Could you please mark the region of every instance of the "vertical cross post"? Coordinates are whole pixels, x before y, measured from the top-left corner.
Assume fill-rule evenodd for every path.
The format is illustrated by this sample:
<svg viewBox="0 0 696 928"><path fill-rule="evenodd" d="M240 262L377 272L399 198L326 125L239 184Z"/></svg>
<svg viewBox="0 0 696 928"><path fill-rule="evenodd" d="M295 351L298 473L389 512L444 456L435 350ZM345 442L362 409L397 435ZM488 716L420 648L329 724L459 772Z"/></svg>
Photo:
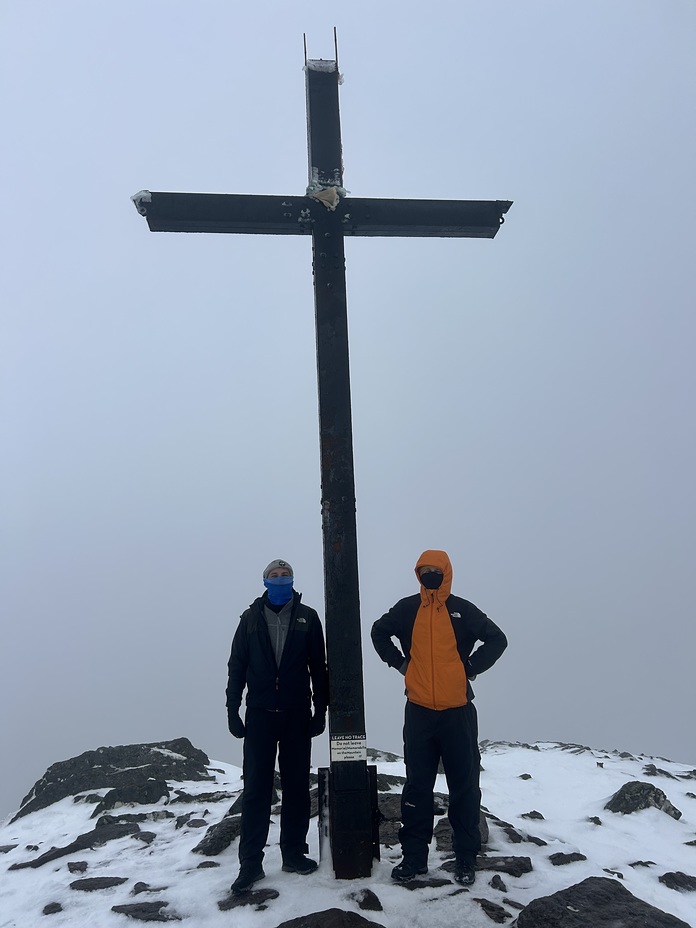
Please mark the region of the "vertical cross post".
<svg viewBox="0 0 696 928"><path fill-rule="evenodd" d="M373 813L366 757L366 736L363 682L350 386L344 242L341 215L327 206L313 216L312 232L319 408L326 631L330 686L329 726L331 753L329 777L329 824L333 866L338 879L370 876L373 856ZM309 190L343 189L337 62L309 62L306 69L309 176Z"/></svg>

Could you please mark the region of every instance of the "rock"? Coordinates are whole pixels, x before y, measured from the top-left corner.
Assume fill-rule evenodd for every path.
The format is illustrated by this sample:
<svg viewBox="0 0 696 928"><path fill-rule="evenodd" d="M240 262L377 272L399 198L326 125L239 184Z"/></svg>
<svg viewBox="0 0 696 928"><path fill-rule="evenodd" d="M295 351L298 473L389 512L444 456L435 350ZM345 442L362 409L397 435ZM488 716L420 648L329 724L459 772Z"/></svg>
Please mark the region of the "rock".
<svg viewBox="0 0 696 928"><path fill-rule="evenodd" d="M427 888L438 888L444 886L452 886L451 881L443 878L429 877L425 877L396 883L394 884L411 891Z"/></svg>
<svg viewBox="0 0 696 928"><path fill-rule="evenodd" d="M237 816L225 816L220 822L209 827L203 839L193 848L191 852L210 856L214 856L224 851L241 832L241 815Z"/></svg>
<svg viewBox="0 0 696 928"><path fill-rule="evenodd" d="M92 878L86 878L74 881L69 884L70 888L74 890L90 892L96 890L107 889L121 884L127 882L128 878L114 877L94 877Z"/></svg>
<svg viewBox="0 0 696 928"><path fill-rule="evenodd" d="M383 928L381 923L372 921L357 913L349 912L335 908L302 916L280 923L276 928L367 928Z"/></svg>
<svg viewBox="0 0 696 928"><path fill-rule="evenodd" d="M451 826L447 818L442 818L435 826L433 835L436 840L436 847L438 851L448 854L452 852L453 848L453 835ZM479 820L479 827L482 845L487 845L489 841L489 830L488 821L484 812L481 810Z"/></svg>
<svg viewBox="0 0 696 928"><path fill-rule="evenodd" d="M102 813L113 809L119 806L136 804L145 805L154 805L164 798L168 799L170 795L166 780L151 778L143 781L115 788L109 791L97 805L91 817L95 818Z"/></svg>
<svg viewBox="0 0 696 928"><path fill-rule="evenodd" d="M678 820L683 814L671 804L663 791L651 784L638 781L630 781L622 786L612 797L605 806L607 810L617 813L627 814L653 807L658 809Z"/></svg>
<svg viewBox="0 0 696 928"><path fill-rule="evenodd" d="M401 794L395 793L382 793L378 795L378 808L385 821L396 821L400 822L401 818Z"/></svg>
<svg viewBox="0 0 696 928"><path fill-rule="evenodd" d="M509 898L504 896L503 902L510 907L520 911L526 906Z"/></svg>
<svg viewBox="0 0 696 928"><path fill-rule="evenodd" d="M97 826L93 831L81 835L69 845L51 849L32 861L28 861L11 865L8 869L13 870L23 869L28 867L37 868L47 863L76 852L102 845L113 840L140 832L139 825L125 823L123 824Z"/></svg>
<svg viewBox="0 0 696 928"><path fill-rule="evenodd" d="M402 761L404 758L392 753L371 748L367 748L367 757L370 761L375 762L390 763Z"/></svg>
<svg viewBox="0 0 696 928"><path fill-rule="evenodd" d="M207 860L199 863L197 869L213 868L220 867L220 863L215 861Z"/></svg>
<svg viewBox="0 0 696 928"><path fill-rule="evenodd" d="M645 867L656 866L656 863L653 861L645 861L639 860L629 864L629 866L633 868L640 867Z"/></svg>
<svg viewBox="0 0 696 928"><path fill-rule="evenodd" d="M489 918L498 924L502 924L513 916L507 911L503 907L496 903L484 898L477 897L473 897L474 901L478 903Z"/></svg>
<svg viewBox="0 0 696 928"><path fill-rule="evenodd" d="M602 826L602 822L600 818L596 816L592 816L587 819L588 821L589 822L598 826Z"/></svg>
<svg viewBox="0 0 696 928"><path fill-rule="evenodd" d="M350 894L349 898L353 899L361 910L374 911L383 911L383 907L377 895L371 890L367 888L363 888Z"/></svg>
<svg viewBox="0 0 696 928"><path fill-rule="evenodd" d="M56 914L63 911L62 905L57 902L53 902L48 904L43 908L42 913L44 915Z"/></svg>
<svg viewBox="0 0 696 928"><path fill-rule="evenodd" d="M406 778L402 776L392 775L377 773L376 780L378 793L388 793L393 786L402 788L406 782Z"/></svg>
<svg viewBox="0 0 696 928"><path fill-rule="evenodd" d="M507 892L507 887L502 879L499 874L495 874L491 880L489 884L492 888L497 890L501 892Z"/></svg>
<svg viewBox="0 0 696 928"><path fill-rule="evenodd" d="M530 857L502 856L488 856L480 855L477 859L476 864L477 870L503 872L514 877L519 877L527 873L532 872L533 868ZM454 869L454 862L452 862L451 869ZM442 869L449 869L444 864Z"/></svg>
<svg viewBox="0 0 696 928"><path fill-rule="evenodd" d="M525 813L521 814L520 818L535 820L544 820L543 814L535 810Z"/></svg>
<svg viewBox="0 0 696 928"><path fill-rule="evenodd" d="M679 871L674 872L667 872L659 877L659 881L669 888L674 890L692 892L696 891L696 876L691 876Z"/></svg>
<svg viewBox="0 0 696 928"><path fill-rule="evenodd" d="M222 791L202 793L195 795L190 795L183 790L179 789L175 789L176 796L170 800L170 804L179 803L198 803L202 804L209 803L213 803L234 798L234 793Z"/></svg>
<svg viewBox="0 0 696 928"><path fill-rule="evenodd" d="M517 915L516 928L598 928L635 928L640 925L646 928L689 928L687 923L636 898L618 881L604 877L589 877L580 883L548 896L537 898L530 903Z"/></svg>
<svg viewBox="0 0 696 928"><path fill-rule="evenodd" d="M663 776L675 780L678 778L667 771L657 767L653 764L646 764L643 769L643 774L649 776L655 777L656 776Z"/></svg>
<svg viewBox="0 0 696 928"><path fill-rule="evenodd" d="M133 919L144 921L153 921L162 922L174 920L181 920L178 916L165 914L161 910L170 904L165 901L154 901L152 902L142 902L131 904L116 905L111 907L112 911L120 914L124 914Z"/></svg>
<svg viewBox="0 0 696 928"><path fill-rule="evenodd" d="M395 847L400 844L399 838L400 822L398 821L387 821L380 824L379 828L380 844L381 844L387 847Z"/></svg>
<svg viewBox="0 0 696 928"><path fill-rule="evenodd" d="M518 776L519 779L526 780L532 779L531 775L527 773Z"/></svg>
<svg viewBox="0 0 696 928"><path fill-rule="evenodd" d="M248 906L255 906L257 910L263 910L268 907L264 904L268 901L279 897L279 892L271 888L263 888L245 893L241 895L237 895L230 893L228 897L218 903L218 908L222 911L227 911L234 908Z"/></svg>
<svg viewBox="0 0 696 928"><path fill-rule="evenodd" d="M85 861L71 861L73 862L68 862L67 866L70 873L84 873L88 868L88 863Z"/></svg>
<svg viewBox="0 0 696 928"><path fill-rule="evenodd" d="M561 866L576 862L587 860L586 856L577 852L565 853L559 852L551 855L548 858L554 866Z"/></svg>
<svg viewBox="0 0 696 928"><path fill-rule="evenodd" d="M123 787L142 784L151 779L181 781L214 779L207 770L209 760L205 753L194 747L188 739L180 738L171 741L100 748L52 765L34 785L22 802L21 807L12 821L66 797L97 789Z"/></svg>
<svg viewBox="0 0 696 928"><path fill-rule="evenodd" d="M142 842L147 845L149 845L154 841L157 836L155 832L145 831L140 831L131 836L133 839L138 840Z"/></svg>
<svg viewBox="0 0 696 928"><path fill-rule="evenodd" d="M4 854L8 853L16 848L19 844L9 844L0 846L0 854Z"/></svg>

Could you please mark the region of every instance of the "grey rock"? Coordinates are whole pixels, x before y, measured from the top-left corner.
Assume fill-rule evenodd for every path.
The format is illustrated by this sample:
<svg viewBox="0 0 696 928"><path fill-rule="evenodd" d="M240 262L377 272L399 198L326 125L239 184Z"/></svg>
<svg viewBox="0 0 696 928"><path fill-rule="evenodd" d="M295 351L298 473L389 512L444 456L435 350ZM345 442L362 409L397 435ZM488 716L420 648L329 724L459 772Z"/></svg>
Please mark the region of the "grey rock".
<svg viewBox="0 0 696 928"><path fill-rule="evenodd" d="M226 911L240 907L255 906L257 911L263 910L268 907L264 903L279 897L279 892L271 888L264 888L237 895L231 893L224 899L218 902L218 908L222 911Z"/></svg>
<svg viewBox="0 0 696 928"><path fill-rule="evenodd" d="M444 886L452 886L451 881L443 878L429 877L424 877L394 884L411 891L428 888L438 888Z"/></svg>
<svg viewBox="0 0 696 928"><path fill-rule="evenodd" d="M659 877L659 881L669 888L677 891L696 892L696 876L688 875L680 871L668 872Z"/></svg>
<svg viewBox="0 0 696 928"><path fill-rule="evenodd" d="M345 911L337 908L332 908L323 911L301 916L279 924L276 928L365 928L369 926L373 928L383 928L381 923L372 921L357 913Z"/></svg>
<svg viewBox="0 0 696 928"><path fill-rule="evenodd" d="M70 873L84 873L88 868L88 863L85 861L72 861L67 864Z"/></svg>
<svg viewBox="0 0 696 928"><path fill-rule="evenodd" d="M379 899L375 893L368 888L363 888L350 894L349 898L353 899L361 910L372 911L383 911L383 907Z"/></svg>
<svg viewBox="0 0 696 928"><path fill-rule="evenodd" d="M220 867L220 863L216 861L207 860L199 863L197 869L201 869L212 868Z"/></svg>
<svg viewBox="0 0 696 928"><path fill-rule="evenodd" d="M0 846L0 854L4 854L8 853L16 848L19 844L9 844Z"/></svg>
<svg viewBox="0 0 696 928"><path fill-rule="evenodd" d="M69 884L70 888L74 890L88 892L110 888L121 884L127 882L128 878L116 877L94 877L90 878L86 878L74 881Z"/></svg>
<svg viewBox="0 0 696 928"><path fill-rule="evenodd" d="M574 862L578 862L587 860L586 856L577 852L566 853L558 852L549 856L550 862L555 866L560 866L567 865Z"/></svg>
<svg viewBox="0 0 696 928"><path fill-rule="evenodd" d="M91 817L94 818L119 806L136 804L145 805L154 805L161 799L168 799L170 795L166 780L151 778L143 781L114 788L107 793L95 808Z"/></svg>
<svg viewBox="0 0 696 928"><path fill-rule="evenodd" d="M145 831L140 831L132 835L133 839L140 841L146 845L150 845L154 841L157 836L155 832Z"/></svg>
<svg viewBox="0 0 696 928"><path fill-rule="evenodd" d="M519 877L533 870L531 858L523 856L491 856L479 855L476 862L477 870L502 872L514 877ZM452 870L455 863L452 861Z"/></svg>
<svg viewBox="0 0 696 928"><path fill-rule="evenodd" d="M401 794L395 793L382 793L378 795L378 808L385 821L395 821L400 822L401 818Z"/></svg>
<svg viewBox="0 0 696 928"><path fill-rule="evenodd" d="M633 868L640 867L645 867L656 866L656 863L653 861L647 861L639 860L629 864L629 866Z"/></svg>
<svg viewBox="0 0 696 928"><path fill-rule="evenodd" d="M392 787L402 787L406 782L406 778L402 776L378 773L376 777L377 787L378 793L389 792Z"/></svg>
<svg viewBox="0 0 696 928"><path fill-rule="evenodd" d="M590 877L580 883L550 895L533 900L519 914L515 923L516 928L595 928L678 928L689 928L687 923L636 898L617 880L604 877Z"/></svg>
<svg viewBox="0 0 696 928"><path fill-rule="evenodd" d="M502 879L499 874L495 874L491 880L489 884L492 888L497 890L501 892L507 892L507 887Z"/></svg>
<svg viewBox="0 0 696 928"><path fill-rule="evenodd" d="M93 790L142 784L151 779L181 781L214 779L208 771L209 760L205 753L194 747L188 739L180 738L169 741L101 748L52 765L34 785L22 802L21 807L12 821L66 797Z"/></svg>
<svg viewBox="0 0 696 928"><path fill-rule="evenodd" d="M599 826L603 825L602 824L602 822L600 818L596 816L592 816L587 819L589 822Z"/></svg>
<svg viewBox="0 0 696 928"><path fill-rule="evenodd" d="M170 800L170 804L181 803L198 803L202 804L219 802L233 798L235 794L230 792L222 791L201 793L196 795L191 795L180 789L175 789L176 796Z"/></svg>
<svg viewBox="0 0 696 928"><path fill-rule="evenodd" d="M379 831L380 844L389 847L396 847L400 842L399 837L400 825L400 821L387 821L380 824Z"/></svg>
<svg viewBox="0 0 696 928"><path fill-rule="evenodd" d="M499 924L503 924L512 917L511 913L497 903L481 897L473 897L474 901L478 903L491 920Z"/></svg>
<svg viewBox="0 0 696 928"><path fill-rule="evenodd" d="M53 848L31 861L22 862L11 865L8 869L13 870L23 869L28 867L37 868L49 862L85 849L103 845L109 841L114 840L140 832L139 825L125 823L123 824L97 826L93 831L81 835L70 844L64 847Z"/></svg>
<svg viewBox="0 0 696 928"><path fill-rule="evenodd" d="M42 913L43 915L47 915L56 914L63 911L62 905L57 902L53 902L48 904L43 908Z"/></svg>
<svg viewBox="0 0 696 928"><path fill-rule="evenodd" d="M135 920L162 922L176 920L181 920L177 915L168 915L162 912L163 908L167 907L169 903L165 901L159 901L145 902L143 901L138 903L117 905L111 907L111 910L116 913L123 914Z"/></svg>
<svg viewBox="0 0 696 928"><path fill-rule="evenodd" d="M657 767L653 764L648 764L643 767L643 774L650 777L662 776L670 779L677 780L678 778L671 773L663 769Z"/></svg>
<svg viewBox="0 0 696 928"><path fill-rule="evenodd" d="M668 799L663 791L652 784L636 781L630 781L622 786L612 797L605 806L607 810L617 813L627 814L653 807L658 809L678 820L682 814Z"/></svg>
<svg viewBox="0 0 696 928"><path fill-rule="evenodd" d="M375 762L392 763L402 761L403 758L395 754L386 751L382 751L367 747L367 756L368 760Z"/></svg>
<svg viewBox="0 0 696 928"><path fill-rule="evenodd" d="M191 852L209 856L214 856L224 851L241 832L241 816L225 816L220 822L209 827L201 841L193 848Z"/></svg>
<svg viewBox="0 0 696 928"><path fill-rule="evenodd" d="M544 820L543 814L535 810L525 813L521 814L521 818L533 820Z"/></svg>

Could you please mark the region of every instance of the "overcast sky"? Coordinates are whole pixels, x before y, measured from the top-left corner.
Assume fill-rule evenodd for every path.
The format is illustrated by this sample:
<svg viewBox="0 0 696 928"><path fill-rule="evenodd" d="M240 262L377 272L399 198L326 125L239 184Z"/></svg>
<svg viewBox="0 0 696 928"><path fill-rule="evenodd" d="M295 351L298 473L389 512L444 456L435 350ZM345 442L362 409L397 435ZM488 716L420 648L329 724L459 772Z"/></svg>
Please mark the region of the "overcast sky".
<svg viewBox="0 0 696 928"><path fill-rule="evenodd" d="M514 200L495 240L348 239L346 246L367 729L370 745L400 752L404 681L372 652L368 628L398 599L417 590L412 568L422 549L445 548L454 564L454 592L473 601L508 633L509 650L476 687L482 739L573 741L696 763L694 586L696 437L694 433L696 5L690 0L514 0L346 3L125 0L117 4L28 0L3 6L0 40L3 95L1 481L2 503L0 697L3 756L0 815L11 812L49 764L98 746L187 736L213 758L240 764L242 746L227 734L224 695L228 649L240 613L262 590L261 571L272 557L289 559L305 601L324 613L315 347L310 238L152 234L128 198L139 189L301 195L307 183L303 32L312 58L333 58L333 25L338 28L345 185L355 196ZM326 735L315 744L315 761L326 762Z"/></svg>

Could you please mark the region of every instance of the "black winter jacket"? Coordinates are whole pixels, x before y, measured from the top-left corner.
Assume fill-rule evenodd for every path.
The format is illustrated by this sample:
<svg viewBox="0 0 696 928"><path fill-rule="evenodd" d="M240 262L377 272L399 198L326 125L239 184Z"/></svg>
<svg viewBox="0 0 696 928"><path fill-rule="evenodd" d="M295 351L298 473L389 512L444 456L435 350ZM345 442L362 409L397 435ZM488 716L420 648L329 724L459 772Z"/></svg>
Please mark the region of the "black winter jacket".
<svg viewBox="0 0 696 928"><path fill-rule="evenodd" d="M459 654L467 671L467 699L472 700L474 695L469 682L470 678L489 669L499 658L507 646L507 638L500 628L484 613L470 602L457 596L450 595L445 602L454 631ZM406 660L410 660L411 642L416 616L421 605L421 594L415 594L399 601L385 614L372 625L371 635L373 644L380 658L390 666L400 669ZM393 636L399 640L402 651L392 641ZM474 651L475 641L483 641L482 645Z"/></svg>
<svg viewBox="0 0 696 928"><path fill-rule="evenodd" d="M288 633L278 667L263 610L268 594L258 597L241 616L239 625L233 639L228 666L227 706L229 714L236 714L241 704L243 691L247 688L246 703L248 707L270 709L310 709L313 702L315 713L324 714L328 703L328 680L323 630L316 610L302 604L300 593L293 592L293 604Z"/></svg>

